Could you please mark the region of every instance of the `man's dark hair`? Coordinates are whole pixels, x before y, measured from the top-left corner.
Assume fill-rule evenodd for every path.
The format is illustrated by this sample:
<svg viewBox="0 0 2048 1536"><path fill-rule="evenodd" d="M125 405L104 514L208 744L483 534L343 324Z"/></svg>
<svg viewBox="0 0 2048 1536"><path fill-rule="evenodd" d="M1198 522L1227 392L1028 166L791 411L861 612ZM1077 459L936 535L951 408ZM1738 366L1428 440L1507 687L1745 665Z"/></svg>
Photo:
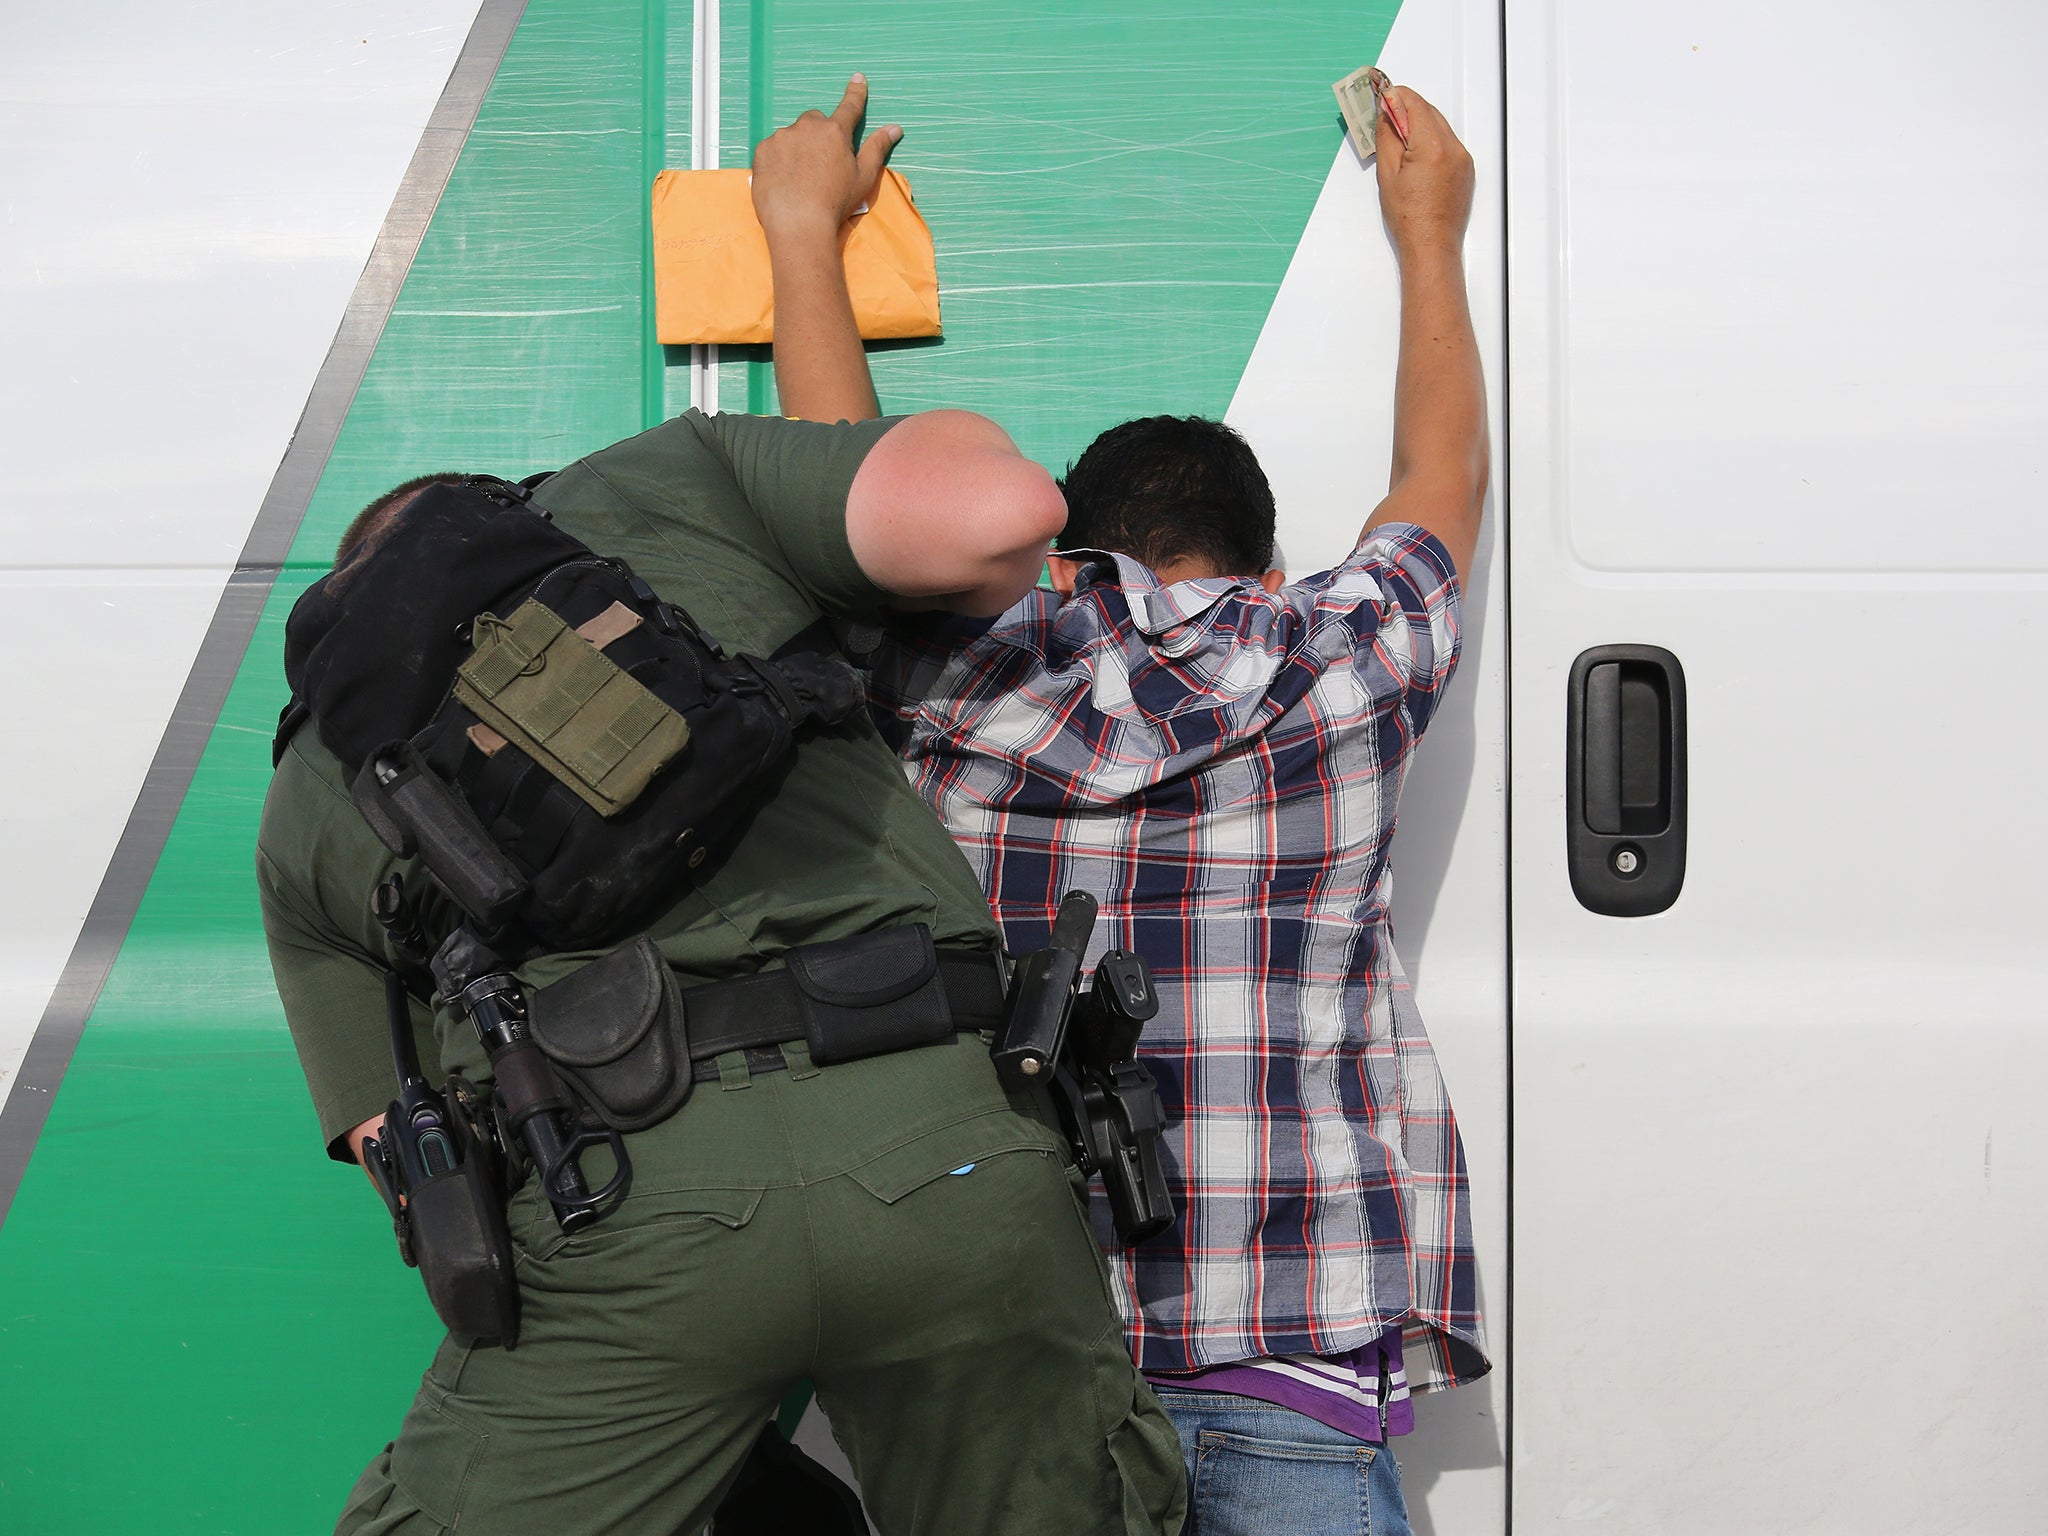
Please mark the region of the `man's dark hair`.
<svg viewBox="0 0 2048 1536"><path fill-rule="evenodd" d="M1197 417L1156 416L1126 422L1101 434L1070 467L1061 485L1068 504L1068 520L1059 542L1063 549L1094 548L1132 555L1155 570L1196 560L1226 575L1262 575L1272 564L1276 533L1275 503L1268 480L1243 436L1222 423Z"/></svg>
<svg viewBox="0 0 2048 1536"><path fill-rule="evenodd" d="M380 535L394 518L423 490L435 484L460 484L466 477L462 472L439 472L418 476L407 480L376 497L355 516L344 531L337 546L335 561L337 566L347 563L357 551Z"/></svg>

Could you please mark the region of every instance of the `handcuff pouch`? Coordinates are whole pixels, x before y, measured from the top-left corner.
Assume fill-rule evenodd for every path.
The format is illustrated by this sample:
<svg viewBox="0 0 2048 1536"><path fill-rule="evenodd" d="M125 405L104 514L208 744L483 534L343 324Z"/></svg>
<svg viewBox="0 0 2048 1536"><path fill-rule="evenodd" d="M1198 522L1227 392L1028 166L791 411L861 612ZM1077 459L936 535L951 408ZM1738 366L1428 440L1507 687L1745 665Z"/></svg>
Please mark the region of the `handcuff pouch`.
<svg viewBox="0 0 2048 1536"><path fill-rule="evenodd" d="M532 1036L580 1103L607 1126L624 1133L644 1130L674 1115L687 1097L692 1084L684 1011L674 976L653 943L643 936L529 995L529 1025Z"/></svg>

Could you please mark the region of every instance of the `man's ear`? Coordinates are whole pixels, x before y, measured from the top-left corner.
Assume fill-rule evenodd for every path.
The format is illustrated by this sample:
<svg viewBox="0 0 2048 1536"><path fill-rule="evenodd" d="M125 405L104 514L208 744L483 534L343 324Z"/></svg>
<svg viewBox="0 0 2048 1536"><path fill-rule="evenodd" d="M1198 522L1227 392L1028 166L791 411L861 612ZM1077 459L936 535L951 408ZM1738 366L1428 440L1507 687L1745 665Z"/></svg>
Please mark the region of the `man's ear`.
<svg viewBox="0 0 2048 1536"><path fill-rule="evenodd" d="M1277 595L1286 582L1286 575L1284 571L1279 569L1272 569L1265 572L1260 579L1260 584L1270 595Z"/></svg>
<svg viewBox="0 0 2048 1536"><path fill-rule="evenodd" d="M1081 566L1079 562L1056 555L1049 555L1046 562L1052 584L1063 600L1072 598Z"/></svg>

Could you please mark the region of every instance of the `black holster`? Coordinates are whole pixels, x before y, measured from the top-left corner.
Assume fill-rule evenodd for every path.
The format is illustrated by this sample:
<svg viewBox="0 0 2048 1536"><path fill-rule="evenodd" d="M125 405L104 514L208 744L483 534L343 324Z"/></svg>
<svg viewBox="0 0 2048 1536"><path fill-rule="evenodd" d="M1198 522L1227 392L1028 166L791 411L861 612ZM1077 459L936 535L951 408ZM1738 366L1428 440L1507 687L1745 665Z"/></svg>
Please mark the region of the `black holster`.
<svg viewBox="0 0 2048 1536"><path fill-rule="evenodd" d="M1136 1059L1135 1050L1143 1025L1157 1012L1157 996L1143 960L1131 951L1111 950L1100 959L1089 990L1081 996L1054 1081L1055 1098L1082 1169L1102 1177L1119 1242L1130 1247L1172 1226L1175 1212L1157 1146L1166 1126L1163 1104L1150 1072Z"/></svg>
<svg viewBox="0 0 2048 1536"><path fill-rule="evenodd" d="M1171 1227L1176 1214L1157 1148L1165 1126L1164 1109L1156 1087L1147 1069L1133 1058L1101 1071L1084 1069L1069 1080L1074 1084L1071 1126L1087 1149L1087 1162L1101 1175L1119 1242L1130 1247ZM1063 1101L1073 1091L1062 1086Z"/></svg>
<svg viewBox="0 0 2048 1536"><path fill-rule="evenodd" d="M1156 1014L1158 1002L1145 961L1132 951L1110 950L1101 957L1086 993L1079 990L1083 959L1098 910L1096 900L1078 889L1063 896L1046 949L1018 957L1005 1021L993 1053L999 1077L1012 1092L1049 1077L1055 1103L1080 1171L1102 1177L1120 1242L1129 1247L1170 1227L1176 1216L1157 1146L1166 1126L1163 1104L1150 1074L1134 1055L1144 1023Z"/></svg>

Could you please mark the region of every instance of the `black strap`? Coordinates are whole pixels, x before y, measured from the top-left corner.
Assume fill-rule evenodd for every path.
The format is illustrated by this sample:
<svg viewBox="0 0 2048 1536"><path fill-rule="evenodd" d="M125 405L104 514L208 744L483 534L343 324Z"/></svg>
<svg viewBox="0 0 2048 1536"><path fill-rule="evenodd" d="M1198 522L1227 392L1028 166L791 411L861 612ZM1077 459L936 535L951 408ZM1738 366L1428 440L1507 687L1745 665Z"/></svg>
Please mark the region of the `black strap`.
<svg viewBox="0 0 2048 1536"><path fill-rule="evenodd" d="M864 684L839 652L831 622L821 618L789 638L760 668L776 675L775 690L793 724L800 726L814 720L832 726L863 711L867 704Z"/></svg>
<svg viewBox="0 0 2048 1536"><path fill-rule="evenodd" d="M705 1062L730 1051L756 1049L807 1038L797 988L788 971L780 969L685 990L682 999L692 1062ZM956 1029L967 1032L999 1029L1004 1013L1005 968L999 955L982 951L940 949L936 958Z"/></svg>
<svg viewBox="0 0 2048 1536"><path fill-rule="evenodd" d="M279 765L291 738L300 726L311 718L311 709L294 694L280 713L279 723L274 735L272 747L273 770Z"/></svg>

